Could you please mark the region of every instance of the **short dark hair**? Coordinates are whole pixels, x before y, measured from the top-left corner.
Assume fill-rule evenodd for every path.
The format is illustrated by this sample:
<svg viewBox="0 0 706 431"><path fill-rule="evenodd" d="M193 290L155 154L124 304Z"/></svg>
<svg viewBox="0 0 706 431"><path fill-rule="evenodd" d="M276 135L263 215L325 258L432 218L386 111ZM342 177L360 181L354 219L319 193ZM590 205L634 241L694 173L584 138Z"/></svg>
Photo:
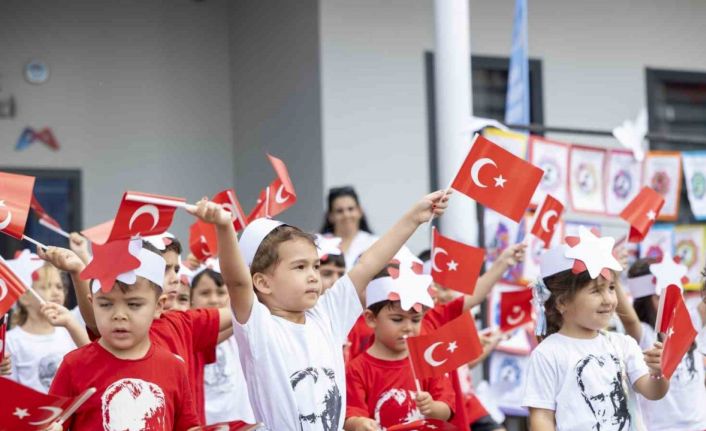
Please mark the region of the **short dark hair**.
<svg viewBox="0 0 706 431"><path fill-rule="evenodd" d="M212 279L215 284L219 287L223 286L224 284L223 278L221 274L215 271L210 268L207 268L197 274L193 279L191 285L191 290L193 290L198 284L200 280L204 277L208 277Z"/></svg>
<svg viewBox="0 0 706 431"><path fill-rule="evenodd" d="M143 248L147 249L161 256L170 251L174 251L177 255L181 255L182 251L182 246L178 239L175 237L173 238L165 238L170 241L169 244L166 244L164 250L160 250L151 243L143 240Z"/></svg>
<svg viewBox="0 0 706 431"><path fill-rule="evenodd" d="M324 221L321 229L321 233L334 233L334 224L329 221L329 217L332 211L334 201L338 198L346 196L353 198L357 206L360 206L359 198L355 190L352 186L344 186L340 187L334 187L329 189L327 201L328 206L324 217ZM362 214L359 225L359 229L368 233L372 233L365 214Z"/></svg>
<svg viewBox="0 0 706 431"><path fill-rule="evenodd" d="M324 264L331 264L335 266L340 268L344 268L346 267L345 258L343 254L336 255L332 254L324 255L321 259L321 263Z"/></svg>
<svg viewBox="0 0 706 431"><path fill-rule="evenodd" d="M280 225L269 233L261 242L254 256L250 267L251 275L258 273L263 273L275 266L279 263L279 247L282 243L298 239L302 239L308 242L316 249L316 239L314 235L307 233L296 227L288 225Z"/></svg>

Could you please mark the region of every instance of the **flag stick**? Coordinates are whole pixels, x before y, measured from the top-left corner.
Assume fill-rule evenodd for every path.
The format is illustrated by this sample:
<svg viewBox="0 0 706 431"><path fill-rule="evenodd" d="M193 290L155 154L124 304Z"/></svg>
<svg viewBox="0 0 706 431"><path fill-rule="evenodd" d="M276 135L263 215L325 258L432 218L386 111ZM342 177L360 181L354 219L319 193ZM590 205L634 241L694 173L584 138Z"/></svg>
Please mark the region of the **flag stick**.
<svg viewBox="0 0 706 431"><path fill-rule="evenodd" d="M408 341L408 337L409 336L405 335L403 336L408 352L408 358L415 383L417 392L421 392L422 391L420 383L416 375L413 362L410 354L409 353Z"/></svg>
<svg viewBox="0 0 706 431"><path fill-rule="evenodd" d="M78 397L58 418L55 423L59 425L63 425L66 420L69 419L72 414L76 412L80 406L84 403L96 392L96 388L89 388Z"/></svg>
<svg viewBox="0 0 706 431"><path fill-rule="evenodd" d="M2 346L0 350L0 361L4 360L5 354L5 347L6 343L5 342L6 338L7 326L8 313L6 313L2 318L2 323L0 323L0 331L2 334L2 336L0 340L2 344Z"/></svg>
<svg viewBox="0 0 706 431"><path fill-rule="evenodd" d="M31 285L29 286L24 286L38 301L42 305L46 304L46 301L33 289ZM19 280L21 280L9 265L5 264L8 262L0 255L0 260L13 275ZM23 239L28 239L32 242L40 245L46 249L47 247L40 243L34 240L23 235Z"/></svg>
<svg viewBox="0 0 706 431"><path fill-rule="evenodd" d="M39 220L39 224L52 231L68 239L70 237L68 232L67 232L60 228L55 226L41 218Z"/></svg>
<svg viewBox="0 0 706 431"><path fill-rule="evenodd" d="M453 185L453 180L455 179L455 175L451 180L448 185L444 191L444 193L440 199L441 202L448 194L451 188L452 183ZM435 216L433 211L432 209L432 213L428 221L428 223L431 227L431 224Z"/></svg>
<svg viewBox="0 0 706 431"><path fill-rule="evenodd" d="M33 244L38 247L40 247L46 250L48 247L42 243L32 238L25 235L23 235L22 239L27 241Z"/></svg>
<svg viewBox="0 0 706 431"><path fill-rule="evenodd" d="M197 205L190 204L186 202L173 200L133 194L128 193L125 197L125 200L133 202L137 202L158 205L180 208L189 209L195 209Z"/></svg>
<svg viewBox="0 0 706 431"><path fill-rule="evenodd" d="M269 210L270 190L270 186L267 186L266 189L265 208L265 216L266 218L270 218L269 214Z"/></svg>

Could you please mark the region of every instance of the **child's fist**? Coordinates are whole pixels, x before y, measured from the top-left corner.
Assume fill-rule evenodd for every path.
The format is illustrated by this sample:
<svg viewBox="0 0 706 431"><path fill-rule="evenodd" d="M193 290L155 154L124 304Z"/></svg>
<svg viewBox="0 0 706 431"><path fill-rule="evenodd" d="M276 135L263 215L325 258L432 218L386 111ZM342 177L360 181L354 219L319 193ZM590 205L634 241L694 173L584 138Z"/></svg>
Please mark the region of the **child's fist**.
<svg viewBox="0 0 706 431"><path fill-rule="evenodd" d="M72 316L69 310L65 307L61 305L55 303L47 302L40 307L40 311L49 321L53 326L65 327L71 324Z"/></svg>
<svg viewBox="0 0 706 431"><path fill-rule="evenodd" d="M448 206L448 200L453 191L449 190L446 194L444 190L439 190L423 197L412 209L412 216L417 224L427 223L432 216L437 217L442 216Z"/></svg>
<svg viewBox="0 0 706 431"><path fill-rule="evenodd" d="M87 265L90 260L90 255L88 245L88 240L83 236L76 232L72 232L69 236L69 246L72 251Z"/></svg>
<svg viewBox="0 0 706 431"><path fill-rule="evenodd" d="M82 271L85 267L85 263L72 251L64 248L56 247L48 247L45 251L38 247L37 249L37 253L40 258L50 263L60 270L72 273L77 273Z"/></svg>
<svg viewBox="0 0 706 431"><path fill-rule="evenodd" d="M652 348L643 352L645 362L649 369L652 376L658 377L662 377L662 360L663 344L660 342L655 342Z"/></svg>
<svg viewBox="0 0 706 431"><path fill-rule="evenodd" d="M197 203L195 207L187 207L186 211L207 223L222 226L227 226L232 223L232 220L230 212L226 211L221 205L210 201L204 198Z"/></svg>
<svg viewBox="0 0 706 431"><path fill-rule="evenodd" d="M505 248L498 259L506 264L510 267L514 266L524 261L527 244L523 243L518 243Z"/></svg>
<svg viewBox="0 0 706 431"><path fill-rule="evenodd" d="M432 405L434 401L430 394L424 391L421 391L417 393L415 401L417 406L422 414L425 416L429 416L432 412Z"/></svg>
<svg viewBox="0 0 706 431"><path fill-rule="evenodd" d="M11 358L9 354L10 353L5 352L5 356L0 362L0 376L6 376L11 374Z"/></svg>

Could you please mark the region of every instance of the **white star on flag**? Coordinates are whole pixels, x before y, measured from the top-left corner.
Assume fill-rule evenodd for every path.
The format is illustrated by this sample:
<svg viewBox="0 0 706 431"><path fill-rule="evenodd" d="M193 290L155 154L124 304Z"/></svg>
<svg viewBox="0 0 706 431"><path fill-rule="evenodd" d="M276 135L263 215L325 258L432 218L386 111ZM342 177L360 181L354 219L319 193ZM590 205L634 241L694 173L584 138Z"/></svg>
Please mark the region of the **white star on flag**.
<svg viewBox="0 0 706 431"><path fill-rule="evenodd" d="M18 417L20 419L24 419L25 417L30 416L30 415L27 410L28 409L24 409L17 407L16 406L14 414L13 415Z"/></svg>
<svg viewBox="0 0 706 431"><path fill-rule="evenodd" d="M499 187L504 188L504 185L507 180L505 180L501 173L498 177L495 177L493 178L495 182L495 187Z"/></svg>
<svg viewBox="0 0 706 431"><path fill-rule="evenodd" d="M615 241L615 239L610 237L598 237L582 224L579 228L579 234L580 242L576 246L568 248L565 254L566 258L571 258L579 260L585 264L591 278L594 279L605 269L612 269L620 272L623 268L614 256L612 252Z"/></svg>
<svg viewBox="0 0 706 431"><path fill-rule="evenodd" d="M452 353L458 348L457 343L456 341L451 341L453 342L448 343L447 351L448 351Z"/></svg>
<svg viewBox="0 0 706 431"><path fill-rule="evenodd" d="M456 261L452 260L451 259L448 263L447 261L447 266L449 271L456 271L458 267L458 263Z"/></svg>
<svg viewBox="0 0 706 431"><path fill-rule="evenodd" d="M680 288L682 288L682 278L687 275L688 270L685 265L676 263L673 258L670 250L665 250L661 263L651 264L650 267L650 271L656 278L656 294L660 295L663 290L669 285L674 284Z"/></svg>
<svg viewBox="0 0 706 431"><path fill-rule="evenodd" d="M651 210L647 212L646 217L650 220L654 221L656 218L656 214L654 210Z"/></svg>

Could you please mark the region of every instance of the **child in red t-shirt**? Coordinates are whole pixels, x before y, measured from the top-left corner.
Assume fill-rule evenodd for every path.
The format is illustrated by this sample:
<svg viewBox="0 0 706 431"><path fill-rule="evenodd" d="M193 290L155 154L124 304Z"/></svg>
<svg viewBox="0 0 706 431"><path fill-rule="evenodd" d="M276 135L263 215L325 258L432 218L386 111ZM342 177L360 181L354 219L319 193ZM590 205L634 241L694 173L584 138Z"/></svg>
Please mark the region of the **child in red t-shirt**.
<svg viewBox="0 0 706 431"><path fill-rule="evenodd" d="M165 300L160 297L164 280L165 260L156 253L143 248L139 253L140 266L133 271L121 274L109 289L102 288L97 280L93 280L93 291L90 298L100 339L66 355L50 388L50 394L71 397L77 396L89 388L96 388L97 392L82 405L63 427L79 430L99 429L112 430L138 429L143 430L186 430L200 424L194 409L185 366L182 359L150 340L150 329L154 320L159 314L158 302Z"/></svg>
<svg viewBox="0 0 706 431"><path fill-rule="evenodd" d="M373 430L425 418L448 420L453 416L454 394L448 378L421 379L417 386L408 356L406 337L419 335L425 313L433 306L433 300L427 291L417 291L413 300L405 301L405 296L414 294L390 276L384 275L369 284L366 292L367 308L364 313L366 323L374 330L374 340L369 349L348 363L346 373L347 401L346 420L343 429L358 431ZM426 277L431 284L431 276L409 274L408 277ZM400 263L400 271L412 271L404 266L410 263ZM407 309L401 307L408 302Z"/></svg>

